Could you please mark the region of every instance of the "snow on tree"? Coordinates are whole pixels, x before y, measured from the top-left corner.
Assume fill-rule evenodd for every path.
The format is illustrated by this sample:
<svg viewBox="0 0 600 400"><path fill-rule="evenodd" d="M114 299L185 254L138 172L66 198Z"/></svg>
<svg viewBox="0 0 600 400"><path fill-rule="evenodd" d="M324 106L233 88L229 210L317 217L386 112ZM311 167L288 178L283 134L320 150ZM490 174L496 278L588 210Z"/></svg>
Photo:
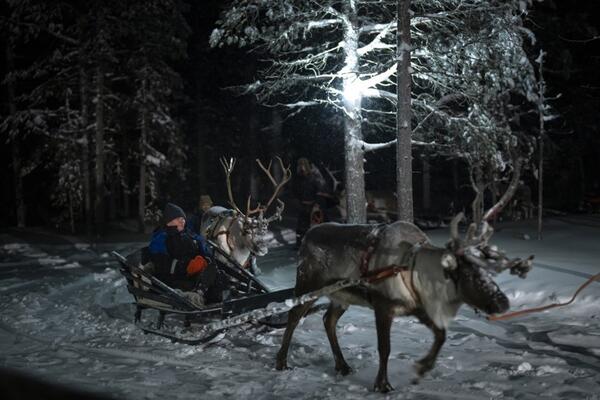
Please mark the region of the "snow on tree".
<svg viewBox="0 0 600 400"><path fill-rule="evenodd" d="M294 111L311 106L331 107L339 111L344 120L346 186L349 222L364 222L364 152L395 144L396 84L396 1L340 0L294 1L239 0L225 10L210 38L211 46L235 45L252 48L268 58L255 81L241 88L244 93L254 93L262 103L281 106ZM418 0L411 3L411 44L413 144L434 144L436 151L461 156L469 161L503 160L493 165L495 171L507 162L507 143L511 143L510 115L505 115L515 96L530 96L534 80L531 67L522 47L521 35L529 33L521 25L524 2L502 2L479 0ZM498 108L497 96L505 100L505 107ZM384 139L375 144L364 139L374 137Z"/></svg>
<svg viewBox="0 0 600 400"><path fill-rule="evenodd" d="M130 184L126 175L130 160L135 159L144 166L139 173L145 175L141 193L149 192L151 201L142 203L139 215L154 214L159 207L151 202L158 198L156 169L148 159L176 161L162 163L157 167L166 173L176 172L178 176L183 176L184 147L182 135L175 122L172 106L181 87L179 76L171 64L184 57L186 26L181 15L183 6L178 2L151 1L132 4L115 1L96 1L76 4L66 1L27 0L22 2L10 2L11 15L1 23L25 49L29 46L36 48L48 43L32 62L22 65L9 75L11 82L21 83L17 110L2 123L2 132L12 132L9 137L16 138L16 132L44 137L46 145L40 147L50 161L45 167L57 170L53 203L63 213L58 217L73 229L75 220L85 216L90 232L93 216L96 232L102 232L106 216L114 216L119 188L128 194ZM141 132L143 125L147 139L140 140L124 132ZM132 122L128 114L134 110L140 118ZM146 174L146 167L155 168ZM129 204L126 194L123 203Z"/></svg>
<svg viewBox="0 0 600 400"><path fill-rule="evenodd" d="M139 132L139 143L136 157L139 165L138 202L138 229L143 232L145 219L156 221L156 212L160 208L157 203L157 172L175 171L182 177L184 173L183 162L185 158L184 148L179 127L173 117L171 107L174 97L181 88L180 78L169 62L182 59L185 55L185 37L188 29L176 0L169 1L153 0L135 4L127 9L125 16L131 39L132 51L126 66L134 78L135 93L131 100L132 108L136 110L137 116L136 128Z"/></svg>

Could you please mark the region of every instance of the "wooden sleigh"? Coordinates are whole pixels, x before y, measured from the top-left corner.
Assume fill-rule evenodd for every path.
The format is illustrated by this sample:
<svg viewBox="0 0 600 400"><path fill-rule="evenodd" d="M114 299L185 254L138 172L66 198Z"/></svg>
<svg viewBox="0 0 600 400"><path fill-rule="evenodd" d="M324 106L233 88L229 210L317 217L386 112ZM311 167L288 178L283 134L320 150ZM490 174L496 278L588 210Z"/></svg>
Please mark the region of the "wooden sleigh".
<svg viewBox="0 0 600 400"><path fill-rule="evenodd" d="M133 296L135 308L134 323L145 332L167 337L177 342L192 344L198 344L208 341L224 330L237 324L236 317L267 306L272 303L283 302L293 297L293 288L271 291L255 277L220 249L215 246L215 251L219 252L225 261L216 261L219 272L228 279L228 287L223 294L223 301L216 303L198 304L191 300L185 293L170 287L149 272L147 266L141 263L142 256L140 250L126 257L116 252L111 253L119 260L121 274L126 278L128 292ZM170 315L175 316L182 321L182 328L189 328L196 324L210 326L218 329L204 329L205 333L201 337L187 338L179 334L175 334L165 329L165 317ZM275 327L284 327L287 321L287 313L267 316L250 322ZM142 313L147 310L158 311L158 317L154 326L142 323ZM239 324L249 322L240 319Z"/></svg>

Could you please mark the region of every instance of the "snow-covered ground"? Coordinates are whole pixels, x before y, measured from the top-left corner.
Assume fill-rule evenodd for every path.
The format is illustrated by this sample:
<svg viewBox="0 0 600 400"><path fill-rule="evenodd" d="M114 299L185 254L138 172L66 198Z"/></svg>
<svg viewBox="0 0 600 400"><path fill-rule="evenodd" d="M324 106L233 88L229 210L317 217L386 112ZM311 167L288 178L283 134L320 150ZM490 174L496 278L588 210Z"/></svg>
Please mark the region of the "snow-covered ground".
<svg viewBox="0 0 600 400"><path fill-rule="evenodd" d="M295 333L288 361L293 370L281 372L274 370L274 359L284 331L261 328L235 328L212 343L196 347L171 343L168 339L142 334L133 325L131 299L109 251L115 250L128 254L143 243L106 244L93 247L81 244L27 244L5 233L0 238L0 366L26 371L48 380L128 399L182 399L213 398L269 399L290 398L315 399L403 398L414 399L480 399L497 398L520 399L600 399L600 282L591 284L570 306L501 322L489 322L464 306L450 328L448 339L432 372L417 385L411 385L413 362L428 351L432 339L429 331L411 318L397 319L392 332L392 352L389 365L389 379L396 390L387 396L372 392L378 361L373 314L368 309L352 308L340 319L338 333L346 359L356 372L346 377L335 376L333 359L319 314L306 317ZM546 220L544 241L536 240L533 223L515 223L497 232L492 241L513 256L536 256L533 270L525 281L505 273L496 279L510 298L512 309L537 306L556 301L566 301L586 278L600 271L600 216L588 216ZM274 289L294 286L296 253L290 245L276 247L259 261L263 281ZM427 231L435 242L442 244L448 238L447 230Z"/></svg>

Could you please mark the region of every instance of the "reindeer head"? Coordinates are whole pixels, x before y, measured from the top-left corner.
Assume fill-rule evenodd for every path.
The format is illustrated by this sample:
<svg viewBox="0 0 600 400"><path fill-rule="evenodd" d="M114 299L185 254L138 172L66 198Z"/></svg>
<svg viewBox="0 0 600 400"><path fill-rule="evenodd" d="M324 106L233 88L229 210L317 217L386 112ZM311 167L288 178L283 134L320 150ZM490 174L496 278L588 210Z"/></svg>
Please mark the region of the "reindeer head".
<svg viewBox="0 0 600 400"><path fill-rule="evenodd" d="M234 201L231 185L231 173L235 165L235 159L226 160L221 158L221 163L225 171L229 201L235 213L236 223L241 234L241 240L245 248L249 249L252 254L259 256L264 256L268 251L267 242L268 227L270 222L280 219L285 206L283 202L277 198L282 188L291 178L291 171L289 167L285 167L281 158L277 157L283 172L283 177L279 182L274 178L271 169L271 161L266 168L257 158L257 162L260 167L267 175L274 187L274 191L267 203L263 206L259 202L256 208L251 208L252 198L248 196L246 209L245 213L241 211ZM274 214L269 217L265 217L266 212L275 199L278 203Z"/></svg>
<svg viewBox="0 0 600 400"><path fill-rule="evenodd" d="M454 280L462 300L467 304L487 314L504 313L509 307L509 300L492 278L492 276L504 270L509 269L511 273L523 278L531 268L533 256L523 260L518 258L510 260L494 246L490 246L488 242L493 233L493 229L484 221L480 233L476 235L477 226L471 223L467 232L465 240L460 239L458 233L458 223L464 218L461 212L450 223L451 238L447 246L450 251L442 262L448 277Z"/></svg>

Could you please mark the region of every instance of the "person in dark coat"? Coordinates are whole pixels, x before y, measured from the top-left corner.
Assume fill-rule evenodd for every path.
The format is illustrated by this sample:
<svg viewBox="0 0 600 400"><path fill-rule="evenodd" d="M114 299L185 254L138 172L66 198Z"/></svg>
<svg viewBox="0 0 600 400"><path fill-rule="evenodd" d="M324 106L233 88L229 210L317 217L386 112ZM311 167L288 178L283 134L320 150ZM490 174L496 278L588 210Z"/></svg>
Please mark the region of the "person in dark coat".
<svg viewBox="0 0 600 400"><path fill-rule="evenodd" d="M212 207L213 203L211 198L208 194L204 194L200 196L197 208L192 214L189 221L186 225L192 232L197 234L201 234L201 227L202 217L206 211Z"/></svg>
<svg viewBox="0 0 600 400"><path fill-rule="evenodd" d="M180 207L171 203L167 203L163 215L164 225L159 227L153 232L149 247L150 260L154 266L154 275L169 286L184 291L202 291L203 296L210 288L216 279L216 268L212 262L212 250L203 236L199 234L195 234L186 229L186 215Z"/></svg>
<svg viewBox="0 0 600 400"><path fill-rule="evenodd" d="M325 222L327 219L324 211L327 207L328 199L332 197L327 191L325 187L325 181L318 169L305 158L299 158L297 162L296 174L293 184L293 188L295 195L300 201L300 206L297 217L296 232L296 246L299 246L305 233L313 223ZM312 217L317 213L319 214L319 221L310 222Z"/></svg>

